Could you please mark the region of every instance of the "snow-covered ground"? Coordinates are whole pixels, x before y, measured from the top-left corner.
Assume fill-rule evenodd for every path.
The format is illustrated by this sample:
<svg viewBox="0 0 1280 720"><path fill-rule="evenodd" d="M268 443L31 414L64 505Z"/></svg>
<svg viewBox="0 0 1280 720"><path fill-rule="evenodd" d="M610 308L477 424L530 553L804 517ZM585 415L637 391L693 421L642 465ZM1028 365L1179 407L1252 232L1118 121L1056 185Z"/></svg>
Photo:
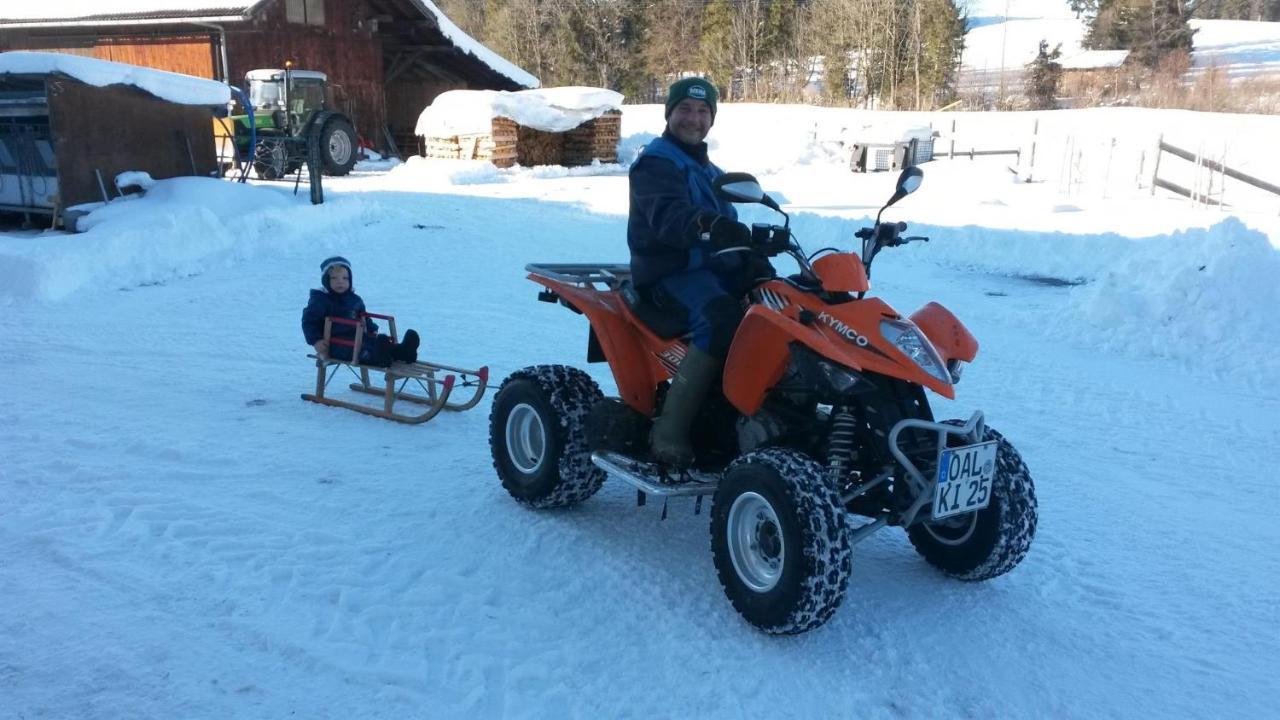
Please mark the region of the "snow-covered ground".
<svg viewBox="0 0 1280 720"><path fill-rule="evenodd" d="M315 381L298 322L323 257L340 252L352 260L354 285L372 307L423 333L427 358L459 365L490 364L497 378L531 363L583 366L610 392L607 368L585 363L587 328L582 317L539 301L522 268L530 261L625 261L626 168L497 170L480 164L418 161L326 182L326 204L314 207L283 184L243 186L198 179L160 181L142 198L108 205L88 233L0 233L0 555L0 716L76 718L441 717L1269 717L1280 658L1280 528L1270 515L1280 498L1272 460L1280 441L1280 198L1228 190L1231 211L1210 210L1139 187L1137 166L1068 159L1067 138L1172 137L1189 146L1276 136L1276 118L1126 110L958 116L956 149L1005 141L1027 149L1022 156L927 162L923 187L886 214L933 240L882 254L872 289L903 312L937 299L962 317L982 344L953 401L932 397L939 417L964 417L977 407L1022 450L1038 485L1041 530L1027 560L1011 574L981 585L956 584L930 570L898 532L885 531L858 545L847 600L828 625L798 638L765 637L742 622L722 595L710 560L707 517L674 500L668 519L614 482L575 511L531 513L505 495L489 463L486 399L476 410L409 427L299 400ZM950 143L950 118L793 107L723 105L711 137L713 159L726 168L755 172L785 206L805 246L845 245L891 191L890 173L850 174L846 144L864 133L933 122ZM625 107L623 160L661 128L660 106ZM1276 145L1256 144L1252 170L1275 181ZM1037 117L1038 159L1027 157Z"/></svg>
<svg viewBox="0 0 1280 720"><path fill-rule="evenodd" d="M1069 12L1058 12L1059 3L1045 8L1033 2L1023 2L1012 7L1007 18L991 2L970 11L984 13L996 11L996 15L971 15L962 58L961 85L967 87L994 86L1002 81L1008 85L1017 84L1025 68L1037 55L1040 41L1046 41L1050 49L1060 46L1062 62L1074 66L1073 58L1084 57L1082 43L1087 32L1085 21L1077 19ZM1194 19L1189 24L1194 30L1192 60L1195 70L1219 68L1233 78L1280 76L1280 22L1261 22Z"/></svg>

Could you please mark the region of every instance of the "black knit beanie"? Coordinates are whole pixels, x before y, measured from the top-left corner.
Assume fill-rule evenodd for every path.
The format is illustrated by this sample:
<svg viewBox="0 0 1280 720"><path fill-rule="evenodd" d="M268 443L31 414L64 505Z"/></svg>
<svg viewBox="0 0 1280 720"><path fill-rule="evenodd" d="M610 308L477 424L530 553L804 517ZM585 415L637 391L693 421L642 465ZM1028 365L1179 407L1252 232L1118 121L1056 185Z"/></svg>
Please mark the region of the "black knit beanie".
<svg viewBox="0 0 1280 720"><path fill-rule="evenodd" d="M321 263L322 275L322 287L327 291L331 291L329 280L329 270L334 266L344 267L348 270L349 278L352 278L349 290L354 287L350 262L345 258L341 256L333 256L325 260Z"/></svg>
<svg viewBox="0 0 1280 720"><path fill-rule="evenodd" d="M678 103L687 98L692 98L705 101L709 104L713 124L717 110L718 92L714 84L703 78L695 77L688 77L680 80L672 84L669 88L665 105L665 112L664 119L668 119Z"/></svg>

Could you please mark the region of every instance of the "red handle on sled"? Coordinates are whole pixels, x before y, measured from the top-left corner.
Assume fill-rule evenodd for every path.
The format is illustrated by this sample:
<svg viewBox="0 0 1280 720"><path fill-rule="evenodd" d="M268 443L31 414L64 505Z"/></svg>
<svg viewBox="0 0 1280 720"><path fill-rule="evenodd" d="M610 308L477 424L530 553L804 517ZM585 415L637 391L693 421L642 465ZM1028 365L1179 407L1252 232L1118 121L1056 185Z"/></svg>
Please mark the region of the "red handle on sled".
<svg viewBox="0 0 1280 720"><path fill-rule="evenodd" d="M356 326L360 325L360 321L333 316L326 317L331 323L335 323ZM332 345L336 345L350 347L354 348L355 342L351 340L330 337L328 341Z"/></svg>

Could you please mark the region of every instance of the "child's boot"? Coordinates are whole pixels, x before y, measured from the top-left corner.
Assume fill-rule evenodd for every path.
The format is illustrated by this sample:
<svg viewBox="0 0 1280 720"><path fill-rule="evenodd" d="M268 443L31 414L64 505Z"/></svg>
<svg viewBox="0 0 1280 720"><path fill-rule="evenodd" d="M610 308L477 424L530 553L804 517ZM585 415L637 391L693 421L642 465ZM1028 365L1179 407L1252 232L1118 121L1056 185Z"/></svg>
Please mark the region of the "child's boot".
<svg viewBox="0 0 1280 720"><path fill-rule="evenodd" d="M408 363L413 363L417 361L417 352L420 342L419 334L414 330L411 329L406 331L403 340L393 348L392 353L393 358L401 362Z"/></svg>

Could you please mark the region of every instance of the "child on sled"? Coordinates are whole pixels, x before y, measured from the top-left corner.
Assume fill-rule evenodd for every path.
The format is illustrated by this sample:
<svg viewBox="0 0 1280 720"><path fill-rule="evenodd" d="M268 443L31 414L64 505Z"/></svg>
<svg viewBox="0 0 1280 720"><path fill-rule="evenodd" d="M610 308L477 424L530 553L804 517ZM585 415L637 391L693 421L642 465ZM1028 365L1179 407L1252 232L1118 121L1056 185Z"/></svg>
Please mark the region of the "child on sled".
<svg viewBox="0 0 1280 720"><path fill-rule="evenodd" d="M332 317L355 321L363 320L365 325L358 363L386 368L393 361L408 363L416 362L420 339L415 330L407 330L401 342L395 344L390 336L378 334L378 325L366 316L365 302L352 290L351 262L339 255L322 261L322 289L312 289L302 316L302 328L305 340L315 349L317 355L347 362L352 362L352 346L344 343L327 343L324 338L325 318ZM353 324L334 322L330 328L330 338L354 342L357 327Z"/></svg>

